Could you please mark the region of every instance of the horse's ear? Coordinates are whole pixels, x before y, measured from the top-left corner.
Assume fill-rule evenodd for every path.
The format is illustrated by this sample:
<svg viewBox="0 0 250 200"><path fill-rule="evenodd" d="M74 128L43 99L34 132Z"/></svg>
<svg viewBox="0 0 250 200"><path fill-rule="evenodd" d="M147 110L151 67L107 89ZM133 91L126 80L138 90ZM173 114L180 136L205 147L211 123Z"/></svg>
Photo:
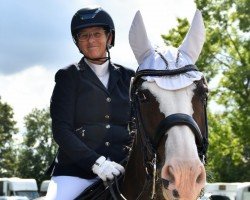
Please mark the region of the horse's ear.
<svg viewBox="0 0 250 200"><path fill-rule="evenodd" d="M191 26L182 43L179 47L178 49L188 55L194 63L196 62L202 49L203 45L205 41L205 28L201 12L197 9L191 24Z"/></svg>
<svg viewBox="0 0 250 200"><path fill-rule="evenodd" d="M150 53L153 49L147 35L146 31L140 11L137 11L134 18L130 28L129 35L129 42L137 61L139 65L143 62L143 61Z"/></svg>

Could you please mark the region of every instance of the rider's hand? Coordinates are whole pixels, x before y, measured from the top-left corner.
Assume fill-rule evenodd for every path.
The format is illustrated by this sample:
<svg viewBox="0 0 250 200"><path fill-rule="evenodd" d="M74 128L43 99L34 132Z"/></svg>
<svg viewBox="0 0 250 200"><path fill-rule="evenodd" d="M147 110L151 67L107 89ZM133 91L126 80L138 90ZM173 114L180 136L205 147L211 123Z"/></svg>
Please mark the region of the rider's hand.
<svg viewBox="0 0 250 200"><path fill-rule="evenodd" d="M118 163L107 160L106 159L104 156L102 156L98 158L95 163L92 167L92 171L96 174L104 181L109 180L113 180L114 176L117 176L125 171L124 167L119 164Z"/></svg>

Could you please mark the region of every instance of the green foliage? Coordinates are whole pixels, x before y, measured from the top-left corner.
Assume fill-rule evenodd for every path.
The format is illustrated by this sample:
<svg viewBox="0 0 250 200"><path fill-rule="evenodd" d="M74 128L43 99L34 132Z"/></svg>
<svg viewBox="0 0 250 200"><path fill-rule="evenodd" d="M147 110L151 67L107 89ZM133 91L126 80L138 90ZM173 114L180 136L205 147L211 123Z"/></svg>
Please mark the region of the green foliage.
<svg viewBox="0 0 250 200"><path fill-rule="evenodd" d="M161 35L164 40L164 41L167 46L171 46L178 47L181 43L187 32L189 27L189 23L187 19L183 19L177 18L178 26L177 28L172 28L174 29L170 30L168 35Z"/></svg>
<svg viewBox="0 0 250 200"><path fill-rule="evenodd" d="M228 119L222 115L209 113L209 134L210 132L209 138L210 144L208 154L208 169L212 172L212 176L210 178L209 182L216 181L224 181L233 182L246 181L249 176L245 176L246 169L242 168L244 164L244 158L242 155L244 152L244 145L233 131Z"/></svg>
<svg viewBox="0 0 250 200"><path fill-rule="evenodd" d="M230 0L195 0L197 8L201 10L204 19L206 30L206 41L198 61L196 64L204 73L209 82L212 79L218 74L222 74L221 80L216 90L210 91L210 99L225 107L223 113L209 113L210 144L208 154L208 167L213 173L213 181L249 181L250 173L250 115L250 53L249 49L250 45L249 33L250 27L250 0L238 0L234 1ZM168 35L161 35L166 44L178 47L184 38L189 26L187 19L177 19L179 25L175 28L169 31Z"/></svg>
<svg viewBox="0 0 250 200"><path fill-rule="evenodd" d="M245 32L249 32L250 30L250 21L249 17L250 13L250 1L248 0L239 0L236 6L237 6L238 16L237 16L239 20L239 26L241 30Z"/></svg>
<svg viewBox="0 0 250 200"><path fill-rule="evenodd" d="M6 103L1 102L1 96L0 98L0 142L0 153L1 157L0 162L0 177L7 177L15 175L16 171L16 152L14 148L14 142L12 137L17 133L18 129L16 128L15 127L16 123L13 118L13 111L11 107Z"/></svg>
<svg viewBox="0 0 250 200"><path fill-rule="evenodd" d="M216 167L214 162L213 170L219 173L217 180L222 181L249 181L250 173L250 157L249 153L250 139L250 119L249 115L250 111L250 58L249 45L250 43L249 34L244 32L249 31L250 24L249 17L249 1L239 1L225 1L207 2L206 7L200 7L205 15L210 17L207 21L207 26L212 28L214 24L218 24L218 26L222 43L220 52L215 57L221 64L222 77L219 86L216 90L211 92L211 95L214 100L225 107L225 111L219 116L215 117L224 123L220 123L221 128L220 132L211 131L211 135L220 133L219 136L223 141L228 140L227 148L232 150L228 153L225 149L223 154L220 152L214 151L212 155L216 154L221 157ZM219 145L219 143L211 136L211 141L212 145ZM198 7L204 5L205 1L198 1ZM223 136L226 132L228 137ZM221 165L221 169L217 166Z"/></svg>
<svg viewBox="0 0 250 200"><path fill-rule="evenodd" d="M41 110L37 109L33 109L32 112L25 117L25 124L27 131L24 137L24 142L21 148L21 150L18 163L18 167L19 177L28 178L35 178L40 184L42 180L49 178L44 174L49 165L52 161L56 153L57 147L52 138L51 121L48 109L43 109Z"/></svg>

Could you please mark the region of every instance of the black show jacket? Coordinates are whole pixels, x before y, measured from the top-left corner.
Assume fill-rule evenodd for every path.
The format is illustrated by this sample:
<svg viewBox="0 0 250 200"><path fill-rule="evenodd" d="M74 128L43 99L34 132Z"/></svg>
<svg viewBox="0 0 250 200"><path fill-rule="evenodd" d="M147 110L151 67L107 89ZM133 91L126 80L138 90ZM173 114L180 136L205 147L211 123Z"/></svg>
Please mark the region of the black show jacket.
<svg viewBox="0 0 250 200"><path fill-rule="evenodd" d="M130 119L130 110L129 93L130 79L135 73L131 70L123 67L119 65L109 64L109 70L110 74L107 90L105 87L87 64L82 60L76 65L72 65L66 68L60 70L56 73L55 78L56 83L52 95L50 109L52 121L52 128L53 136L59 147L58 153L54 170L52 176L62 175L75 176L88 179L96 176L92 171L91 167L98 158L103 155L113 161L119 162L127 156L126 148L124 148L130 141L128 129L128 123Z"/></svg>

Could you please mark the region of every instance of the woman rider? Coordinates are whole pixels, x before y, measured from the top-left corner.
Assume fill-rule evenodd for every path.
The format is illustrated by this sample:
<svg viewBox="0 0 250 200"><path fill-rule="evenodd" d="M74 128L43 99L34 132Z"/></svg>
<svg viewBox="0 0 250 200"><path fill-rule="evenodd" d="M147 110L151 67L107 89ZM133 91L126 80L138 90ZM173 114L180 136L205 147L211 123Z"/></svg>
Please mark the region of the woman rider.
<svg viewBox="0 0 250 200"><path fill-rule="evenodd" d="M109 14L100 7L89 7L78 10L71 20L71 32L76 45L83 56L79 63L67 67L59 70L55 76L55 85L51 99L50 111L51 111L53 137L59 147L58 153L53 166L52 176L46 197L46 199L71 200L78 196L84 189L99 179L105 181L108 179L112 180L116 176L124 172L124 167L118 163L127 156L127 145L131 142L128 130L128 124L130 117L129 88L130 80L134 73L133 71L122 66L111 62L109 49L114 46L115 40L115 29L113 21Z"/></svg>

